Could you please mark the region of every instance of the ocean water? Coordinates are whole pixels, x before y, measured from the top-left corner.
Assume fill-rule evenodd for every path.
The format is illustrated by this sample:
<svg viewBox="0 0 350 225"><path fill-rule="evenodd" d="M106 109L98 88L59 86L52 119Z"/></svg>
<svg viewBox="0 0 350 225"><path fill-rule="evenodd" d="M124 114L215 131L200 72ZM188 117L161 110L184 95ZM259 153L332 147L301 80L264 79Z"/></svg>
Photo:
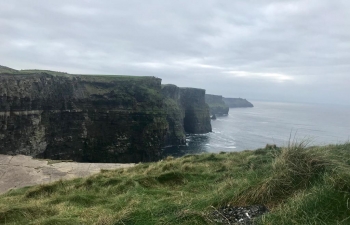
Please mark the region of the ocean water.
<svg viewBox="0 0 350 225"><path fill-rule="evenodd" d="M180 156L186 154L191 154L205 152L217 153L223 151L227 152L234 151L251 150L265 147L266 144L275 144L278 146L287 146L290 137L292 141L308 141L310 145L322 145L343 143L350 140L350 106L334 105L283 103L269 102L253 102L254 108L230 108L229 115L212 120L212 124L213 132L207 134L195 135L187 135L187 142L186 146L174 147L169 147L164 150L165 155L169 155Z"/></svg>

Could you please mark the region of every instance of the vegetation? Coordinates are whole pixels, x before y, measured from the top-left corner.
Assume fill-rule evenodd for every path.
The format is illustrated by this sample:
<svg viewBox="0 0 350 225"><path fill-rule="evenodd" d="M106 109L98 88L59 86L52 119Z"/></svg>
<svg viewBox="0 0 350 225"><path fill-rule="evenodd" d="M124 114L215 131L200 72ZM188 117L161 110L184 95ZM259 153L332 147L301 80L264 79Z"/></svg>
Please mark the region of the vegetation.
<svg viewBox="0 0 350 225"><path fill-rule="evenodd" d="M12 73L17 71L17 70L7 67L3 66L0 65L0 73Z"/></svg>
<svg viewBox="0 0 350 225"><path fill-rule="evenodd" d="M213 209L227 204L241 206L256 204L265 204L271 211L255 221L260 224L350 224L350 143L323 147L307 147L302 143L282 148L261 149L250 151L214 154L188 155L177 159L170 157L155 163L142 163L133 168L110 171L103 171L99 174L91 177L14 190L0 196L0 224L146 224L214 224L209 215Z"/></svg>

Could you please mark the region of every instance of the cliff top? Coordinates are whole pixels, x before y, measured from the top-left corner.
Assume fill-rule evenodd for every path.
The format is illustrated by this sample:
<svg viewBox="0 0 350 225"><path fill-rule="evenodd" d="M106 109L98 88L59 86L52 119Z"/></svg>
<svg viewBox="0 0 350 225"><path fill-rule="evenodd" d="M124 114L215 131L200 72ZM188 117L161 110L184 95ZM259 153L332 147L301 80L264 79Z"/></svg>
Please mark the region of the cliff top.
<svg viewBox="0 0 350 225"><path fill-rule="evenodd" d="M211 97L215 97L220 98L224 97L222 95L218 95L210 94L206 94L206 96Z"/></svg>
<svg viewBox="0 0 350 225"><path fill-rule="evenodd" d="M55 71L47 70L32 69L16 70L8 67L2 66L0 64L0 75L4 76L9 75L13 75L34 76L40 76L44 74L46 74L54 76L61 76L70 78L79 77L83 78L88 79L94 78L95 79L99 78L104 80L105 81L110 80L121 79L125 80L130 79L147 79L151 78L160 79L160 78L149 76L141 76L123 75L119 75L89 74L70 74L66 72Z"/></svg>
<svg viewBox="0 0 350 225"><path fill-rule="evenodd" d="M7 67L3 66L0 65L0 73L8 73L17 72L17 70Z"/></svg>

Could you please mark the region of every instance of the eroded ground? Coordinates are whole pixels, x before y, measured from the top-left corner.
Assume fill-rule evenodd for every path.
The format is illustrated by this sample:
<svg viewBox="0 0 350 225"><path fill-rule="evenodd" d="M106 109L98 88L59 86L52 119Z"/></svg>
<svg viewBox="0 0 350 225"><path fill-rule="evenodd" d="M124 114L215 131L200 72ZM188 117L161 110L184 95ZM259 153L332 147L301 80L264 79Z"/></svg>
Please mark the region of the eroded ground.
<svg viewBox="0 0 350 225"><path fill-rule="evenodd" d="M108 170L130 167L134 166L135 164L102 163L87 163L67 162L51 163L47 160L42 160L34 159L29 156L19 155L15 156L5 155L0 155L0 194L5 192L11 189L34 185L48 183L62 179L62 180L88 176L100 172L101 169Z"/></svg>

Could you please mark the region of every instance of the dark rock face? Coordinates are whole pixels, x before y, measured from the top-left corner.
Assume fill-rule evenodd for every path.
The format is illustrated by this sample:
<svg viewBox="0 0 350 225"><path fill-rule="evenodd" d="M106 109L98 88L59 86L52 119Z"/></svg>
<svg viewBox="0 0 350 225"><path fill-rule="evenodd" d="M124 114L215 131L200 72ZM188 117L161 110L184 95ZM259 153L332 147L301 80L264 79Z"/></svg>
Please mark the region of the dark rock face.
<svg viewBox="0 0 350 225"><path fill-rule="evenodd" d="M181 105L185 111L184 122L184 128L187 133L192 133L199 134L211 132L212 130L210 118L209 106L205 102L205 89L189 88L180 88L180 99Z"/></svg>
<svg viewBox="0 0 350 225"><path fill-rule="evenodd" d="M170 84L168 85L162 85L162 93L164 106L164 110L167 114L168 129L164 144L165 146L176 145L185 145L186 141L184 126L184 120L185 112L181 105L180 98L180 88L174 85Z"/></svg>
<svg viewBox="0 0 350 225"><path fill-rule="evenodd" d="M229 107L227 106L223 100L223 97L219 95L215 95L207 94L205 96L205 101L208 105L209 106L211 115L219 115L217 116L223 115L227 115L229 111Z"/></svg>
<svg viewBox="0 0 350 225"><path fill-rule="evenodd" d="M4 73L0 75L0 154L22 154L45 158L58 159L69 159L77 161L104 162L128 162L151 161L159 159L168 127L161 94L161 79L150 77L96 76L55 75L47 73L21 73L16 74L10 73Z"/></svg>
<svg viewBox="0 0 350 225"><path fill-rule="evenodd" d="M167 113L167 120L169 127L166 137L165 145L181 145L185 144L185 133L206 133L211 132L211 125L210 118L209 109L207 105L204 100L205 90L201 89L191 88L180 88L174 85L162 85L162 92L164 104L164 109Z"/></svg>
<svg viewBox="0 0 350 225"><path fill-rule="evenodd" d="M244 107L254 107L252 103L251 103L245 99L239 98L223 98L223 100L226 104L228 106L231 108Z"/></svg>

